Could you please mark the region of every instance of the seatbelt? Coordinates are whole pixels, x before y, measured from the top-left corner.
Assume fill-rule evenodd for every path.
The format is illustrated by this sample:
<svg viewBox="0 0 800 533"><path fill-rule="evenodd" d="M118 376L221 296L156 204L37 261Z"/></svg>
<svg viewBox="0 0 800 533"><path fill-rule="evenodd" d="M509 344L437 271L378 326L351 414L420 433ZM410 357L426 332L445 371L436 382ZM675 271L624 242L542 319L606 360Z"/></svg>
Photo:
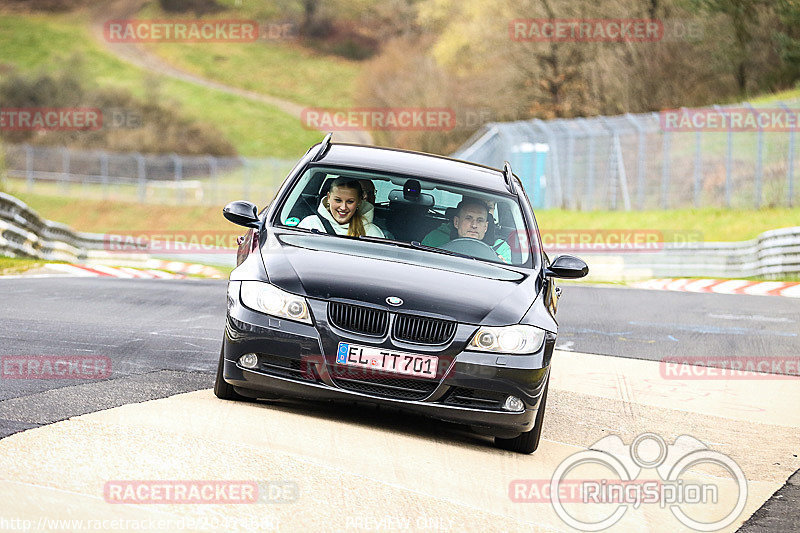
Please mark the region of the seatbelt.
<svg viewBox="0 0 800 533"><path fill-rule="evenodd" d="M316 216L320 221L328 234L335 235L337 235L336 234L332 225L329 220L328 220L324 217L317 214Z"/></svg>
<svg viewBox="0 0 800 533"><path fill-rule="evenodd" d="M495 244L491 246L492 249L503 262L506 263L508 262L505 258L498 253L498 249L506 242L502 239L498 239L495 243Z"/></svg>

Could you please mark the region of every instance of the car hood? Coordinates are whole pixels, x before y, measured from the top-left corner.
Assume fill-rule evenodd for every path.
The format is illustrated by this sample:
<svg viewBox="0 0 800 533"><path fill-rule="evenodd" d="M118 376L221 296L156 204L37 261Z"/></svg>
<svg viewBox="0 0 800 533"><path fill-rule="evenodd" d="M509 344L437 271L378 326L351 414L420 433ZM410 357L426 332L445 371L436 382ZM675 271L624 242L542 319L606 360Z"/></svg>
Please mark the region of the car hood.
<svg viewBox="0 0 800 533"><path fill-rule="evenodd" d="M518 323L530 307L538 292L535 271L525 274L488 263L423 251L321 235L283 235L277 238L273 233L263 245L261 251L269 281L284 290L316 299L360 302L402 312L436 316L466 323L489 325L504 325ZM401 298L404 303L395 307L388 306L386 299L391 296Z"/></svg>

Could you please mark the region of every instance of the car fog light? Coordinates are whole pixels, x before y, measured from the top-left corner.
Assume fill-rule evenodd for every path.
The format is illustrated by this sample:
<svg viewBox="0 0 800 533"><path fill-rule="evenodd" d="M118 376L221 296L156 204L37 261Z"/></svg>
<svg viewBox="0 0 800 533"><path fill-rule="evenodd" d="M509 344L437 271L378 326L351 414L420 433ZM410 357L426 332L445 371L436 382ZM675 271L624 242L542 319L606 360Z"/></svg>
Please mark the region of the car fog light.
<svg viewBox="0 0 800 533"><path fill-rule="evenodd" d="M258 365L258 358L256 354L250 353L241 356L239 360L239 364L244 367L250 369L256 368Z"/></svg>
<svg viewBox="0 0 800 533"><path fill-rule="evenodd" d="M518 412L524 410L524 405L522 401L518 398L514 396L508 396L505 401L503 408L505 410Z"/></svg>

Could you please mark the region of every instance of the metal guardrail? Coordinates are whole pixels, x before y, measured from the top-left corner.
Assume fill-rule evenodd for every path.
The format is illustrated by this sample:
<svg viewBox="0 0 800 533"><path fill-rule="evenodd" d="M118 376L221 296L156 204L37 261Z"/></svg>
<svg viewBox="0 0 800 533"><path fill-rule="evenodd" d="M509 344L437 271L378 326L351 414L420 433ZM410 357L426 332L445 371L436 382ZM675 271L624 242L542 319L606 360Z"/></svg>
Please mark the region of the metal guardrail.
<svg viewBox="0 0 800 533"><path fill-rule="evenodd" d="M800 275L800 227L791 227L766 231L751 241L729 242L700 242L680 244L665 243L662 250L651 252L615 253L574 253L589 262L591 278L597 280L626 280L669 277L746 278L753 277L774 279Z"/></svg>
<svg viewBox="0 0 800 533"><path fill-rule="evenodd" d="M697 242L680 244L665 243L661 250L653 252L607 253L589 253L573 251L589 263L593 279L625 280L658 277L709 277L722 278L755 277L776 278L800 274L800 226L767 231L751 241L724 243ZM65 225L43 219L22 201L8 194L0 193L0 254L63 261L83 261L90 257L94 251L107 249L108 235L76 232ZM551 258L559 254L551 253Z"/></svg>
<svg viewBox="0 0 800 533"><path fill-rule="evenodd" d="M100 234L75 232L66 225L44 219L24 203L13 196L0 192L0 255L17 256L59 261L67 261L86 260L88 250L100 250L104 248L107 236Z"/></svg>

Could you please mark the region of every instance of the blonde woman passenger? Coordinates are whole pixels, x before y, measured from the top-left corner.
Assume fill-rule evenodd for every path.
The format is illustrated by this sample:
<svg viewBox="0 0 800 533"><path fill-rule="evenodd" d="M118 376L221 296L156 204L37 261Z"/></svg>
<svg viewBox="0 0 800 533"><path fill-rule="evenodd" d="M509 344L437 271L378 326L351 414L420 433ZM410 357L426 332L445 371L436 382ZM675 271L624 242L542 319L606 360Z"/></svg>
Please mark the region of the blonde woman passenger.
<svg viewBox="0 0 800 533"><path fill-rule="evenodd" d="M386 237L380 228L371 222L371 217L365 217L359 213L359 208L364 200L364 191L359 181L351 178L339 177L332 182L330 190L320 203L316 214L305 217L297 227L308 229L316 229L322 232L326 232L325 226L321 219L328 221L337 235L357 236Z"/></svg>

